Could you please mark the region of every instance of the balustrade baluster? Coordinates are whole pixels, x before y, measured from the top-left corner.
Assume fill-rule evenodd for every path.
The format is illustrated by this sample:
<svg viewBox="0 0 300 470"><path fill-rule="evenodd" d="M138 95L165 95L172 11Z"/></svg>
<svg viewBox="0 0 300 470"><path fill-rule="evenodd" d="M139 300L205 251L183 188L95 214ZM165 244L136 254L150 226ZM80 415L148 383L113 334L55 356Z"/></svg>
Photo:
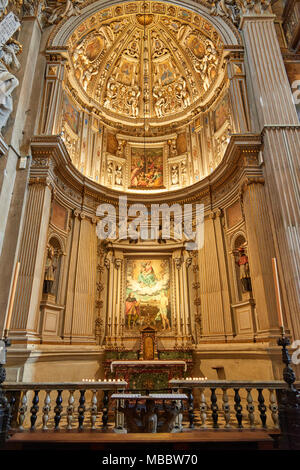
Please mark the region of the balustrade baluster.
<svg viewBox="0 0 300 470"><path fill-rule="evenodd" d="M21 406L19 409L19 430L22 431L24 430L23 423L24 425L25 416L27 409L27 391L24 391L23 394L21 402Z"/></svg>
<svg viewBox="0 0 300 470"><path fill-rule="evenodd" d="M206 390L202 389L200 391L200 410L201 424L201 428L206 428L206 424L207 414L206 415L207 407L205 395L205 391Z"/></svg>
<svg viewBox="0 0 300 470"><path fill-rule="evenodd" d="M92 395L91 406L91 410L90 408L91 414L91 429L94 430L96 429L97 410L97 390L92 390L93 396Z"/></svg>
<svg viewBox="0 0 300 470"><path fill-rule="evenodd" d="M225 423L225 428L230 428L230 409L229 400L227 392L227 388L223 389L223 405L222 405L224 413Z"/></svg>
<svg viewBox="0 0 300 470"><path fill-rule="evenodd" d="M279 429L279 423L278 410L278 406L276 398L276 394L274 389L269 389L270 394L269 401L270 401L269 408L270 409L273 422L276 429Z"/></svg>
<svg viewBox="0 0 300 470"><path fill-rule="evenodd" d="M264 428L268 427L266 425L266 418L267 420L266 411L266 407L265 402L262 391L264 389L259 388L258 390L257 388L258 394L258 401L259 403L258 408L260 412L260 416L262 424L263 429Z"/></svg>
<svg viewBox="0 0 300 470"><path fill-rule="evenodd" d="M80 394L78 411L79 415L78 416L78 430L81 431L83 430L84 414L86 409L85 406L85 390L80 390Z"/></svg>
<svg viewBox="0 0 300 470"><path fill-rule="evenodd" d="M255 408L253 402L253 398L251 392L252 389L250 388L246 388L247 394L247 405L248 417L250 425L250 428L253 429L255 428L255 418L254 414Z"/></svg>
<svg viewBox="0 0 300 470"><path fill-rule="evenodd" d="M75 402L74 395L74 390L70 390L69 393L68 405L67 410L67 430L72 430L72 426L74 407L74 400Z"/></svg>
<svg viewBox="0 0 300 470"><path fill-rule="evenodd" d="M234 408L236 412L236 418L238 423L238 427L241 428L243 428L242 421L243 416L242 415L242 410L241 399L239 394L239 390L238 388L234 388L235 395L234 398L235 403Z"/></svg>
<svg viewBox="0 0 300 470"><path fill-rule="evenodd" d="M194 410L194 399L192 391L192 389L189 389L188 392L188 409L189 423L189 428L194 428L194 417L195 419Z"/></svg>
<svg viewBox="0 0 300 470"><path fill-rule="evenodd" d="M109 392L108 390L104 390L103 401L103 408L102 421L102 425L103 429L105 429L107 428L108 418L108 414L109 396Z"/></svg>
<svg viewBox="0 0 300 470"><path fill-rule="evenodd" d="M211 405L213 424L213 428L219 428L218 421L218 412L217 397L215 392L216 388L211 388Z"/></svg>
<svg viewBox="0 0 300 470"><path fill-rule="evenodd" d="M38 404L39 402L39 398L38 393L39 395L39 390L35 390L34 392L34 396L32 402L32 406L30 410L31 414L31 419L30 417L31 425L31 431L33 431L36 429L36 425L37 415L39 408Z"/></svg>
<svg viewBox="0 0 300 470"><path fill-rule="evenodd" d="M54 418L55 426L55 431L58 431L59 429L60 422L61 418L61 413L63 408L62 405L62 390L57 390L58 394L56 400L56 405L54 409L55 414Z"/></svg>
<svg viewBox="0 0 300 470"><path fill-rule="evenodd" d="M16 401L15 392L12 392L9 402L8 418L7 427L8 431L11 427L12 421L13 420L14 408Z"/></svg>
<svg viewBox="0 0 300 470"><path fill-rule="evenodd" d="M51 409L50 402L51 404L50 392L51 391L47 390L44 392L46 393L44 401L44 405L42 409L43 413L42 422L43 420L43 425L42 429L45 430L49 429L48 428L47 424L49 419L49 413Z"/></svg>

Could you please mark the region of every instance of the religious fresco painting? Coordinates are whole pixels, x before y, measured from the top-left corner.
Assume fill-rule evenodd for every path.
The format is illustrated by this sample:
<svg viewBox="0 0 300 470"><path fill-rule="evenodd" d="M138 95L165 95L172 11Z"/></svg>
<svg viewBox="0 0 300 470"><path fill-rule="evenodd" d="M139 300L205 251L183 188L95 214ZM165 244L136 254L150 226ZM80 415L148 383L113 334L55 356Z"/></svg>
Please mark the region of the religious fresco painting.
<svg viewBox="0 0 300 470"><path fill-rule="evenodd" d="M215 131L219 130L225 122L229 117L230 112L228 95L226 95L218 106L214 112L214 125Z"/></svg>
<svg viewBox="0 0 300 470"><path fill-rule="evenodd" d="M132 148L131 155L131 163L130 186L131 188L146 189L156 189L163 188L163 148Z"/></svg>
<svg viewBox="0 0 300 470"><path fill-rule="evenodd" d="M171 311L170 288L170 266L168 258L162 258L158 259L128 259L126 266L126 288L125 311L125 326L127 330L135 329L139 329L147 325L154 327L159 331L168 331L171 327Z"/></svg>
<svg viewBox="0 0 300 470"><path fill-rule="evenodd" d="M78 133L80 114L73 104L73 103L70 99L67 94L63 94L63 121L66 122L73 132L76 134Z"/></svg>

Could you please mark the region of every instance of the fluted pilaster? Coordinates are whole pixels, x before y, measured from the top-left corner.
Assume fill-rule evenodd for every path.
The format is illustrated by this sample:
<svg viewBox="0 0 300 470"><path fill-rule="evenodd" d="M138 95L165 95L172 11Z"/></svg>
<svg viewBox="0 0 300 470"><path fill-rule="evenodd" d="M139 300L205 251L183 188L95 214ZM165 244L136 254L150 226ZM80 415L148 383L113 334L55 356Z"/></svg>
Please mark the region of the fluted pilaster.
<svg viewBox="0 0 300 470"><path fill-rule="evenodd" d="M215 213L213 211L205 221L204 246L199 252L199 277L200 289L203 332L203 337L212 337L216 338L224 335L225 328L224 325L224 313L219 262L215 234L215 229L214 225Z"/></svg>
<svg viewBox="0 0 300 470"><path fill-rule="evenodd" d="M78 245L79 241L80 227L79 211L74 211L74 217L72 231L72 239L71 244L70 257L67 280L67 284L66 301L64 321L63 334L65 340L71 339L73 310L75 294L75 284L76 276L75 278L77 259Z"/></svg>
<svg viewBox="0 0 300 470"><path fill-rule="evenodd" d="M37 334L38 329L39 303L41 297L44 268L44 262L46 250L48 227L50 213L51 197L51 192L46 179L41 181L37 180L30 184L22 239L19 252L20 268L20 273L16 292L11 329L13 333L23 334L30 333Z"/></svg>
<svg viewBox="0 0 300 470"><path fill-rule="evenodd" d="M243 204L247 233L250 273L254 299L256 304L258 328L258 334L279 328L277 317L274 284L272 272L272 259L275 255L275 251L274 246L267 203L265 195L264 180L260 179L255 180L250 178L245 181L243 185Z"/></svg>
<svg viewBox="0 0 300 470"><path fill-rule="evenodd" d="M76 268L75 287L73 313L72 326L72 343L74 340L83 341L94 341L94 322L95 312L96 288L97 245L96 229L94 224L82 214L80 217L80 225L78 249Z"/></svg>
<svg viewBox="0 0 300 470"><path fill-rule="evenodd" d="M300 131L299 122L284 65L274 25L274 15L245 15L241 23L253 86L260 124L263 130L264 149L263 156L265 165L266 185L268 196L268 203L276 256L278 260L280 282L282 289L284 307L295 338L300 336L300 321L299 317L300 305L299 271L300 261L300 232L299 228L300 216L299 210L300 206L299 162L300 148Z"/></svg>

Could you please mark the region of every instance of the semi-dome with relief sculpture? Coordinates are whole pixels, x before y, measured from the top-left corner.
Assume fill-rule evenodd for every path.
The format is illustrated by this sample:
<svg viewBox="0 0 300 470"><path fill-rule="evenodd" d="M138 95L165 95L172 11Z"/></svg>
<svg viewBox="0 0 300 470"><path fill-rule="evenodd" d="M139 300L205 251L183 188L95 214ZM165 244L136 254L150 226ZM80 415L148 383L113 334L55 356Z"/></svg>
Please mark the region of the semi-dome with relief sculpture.
<svg viewBox="0 0 300 470"><path fill-rule="evenodd" d="M176 189L193 184L206 176L218 166L224 153L230 129L230 106L227 93L228 81L225 70L224 46L220 36L209 21L197 14L180 7L158 2L136 2L111 6L83 19L70 34L66 43L68 51L68 71L64 78L65 100L75 100L66 104L63 112L62 127L67 147L74 163L88 177L113 188L123 190L165 190ZM100 149L85 136L92 128L103 131ZM69 119L75 108L81 115L81 128L72 129ZM95 146L98 152L95 157ZM84 118L81 110L85 110Z"/></svg>

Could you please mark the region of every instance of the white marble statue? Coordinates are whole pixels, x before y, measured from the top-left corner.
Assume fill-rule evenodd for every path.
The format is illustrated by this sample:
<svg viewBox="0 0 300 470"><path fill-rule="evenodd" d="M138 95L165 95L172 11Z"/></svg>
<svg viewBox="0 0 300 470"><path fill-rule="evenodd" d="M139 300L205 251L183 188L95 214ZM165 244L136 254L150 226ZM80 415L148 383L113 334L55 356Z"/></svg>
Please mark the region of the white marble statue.
<svg viewBox="0 0 300 470"><path fill-rule="evenodd" d="M179 182L178 165L173 165L172 168L171 175L172 185L175 185L179 183Z"/></svg>
<svg viewBox="0 0 300 470"><path fill-rule="evenodd" d="M20 45L12 41L11 43L4 45L0 51L0 56L1 60L0 63L0 132L6 124L9 117L12 111L13 107L12 93L19 84L18 80L8 69L13 69L17 70L20 68L20 64L16 56L20 51Z"/></svg>

